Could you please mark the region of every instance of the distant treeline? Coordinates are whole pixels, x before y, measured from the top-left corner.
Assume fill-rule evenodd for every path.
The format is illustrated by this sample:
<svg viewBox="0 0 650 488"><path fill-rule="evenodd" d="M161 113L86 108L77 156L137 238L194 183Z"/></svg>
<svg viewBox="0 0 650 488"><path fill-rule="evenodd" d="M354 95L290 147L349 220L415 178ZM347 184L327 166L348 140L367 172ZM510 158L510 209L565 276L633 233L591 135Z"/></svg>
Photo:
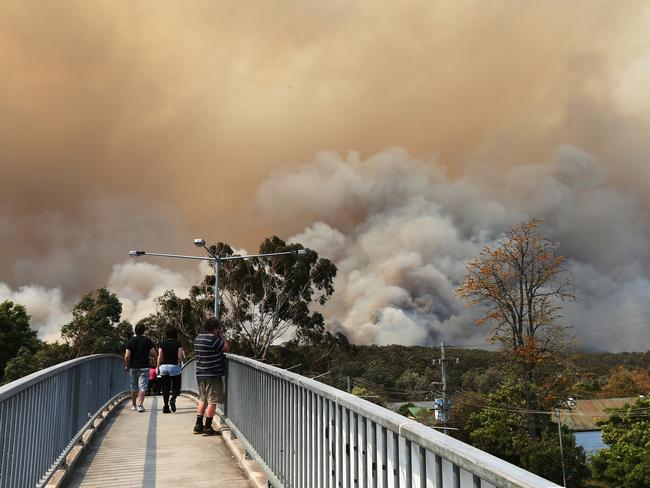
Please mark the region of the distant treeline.
<svg viewBox="0 0 650 488"><path fill-rule="evenodd" d="M349 376L352 385L365 388L384 403L423 399L438 395L442 391L439 363L434 366L431 361L440 357L440 347L388 345L384 346L350 344L343 334L332 335L328 334L317 344L298 344L291 342L272 347L267 361L284 368L293 367L292 371L308 376L314 376L329 372L320 380L341 389L346 390ZM619 397L632 396L650 391L650 351L642 353L566 352L565 365L561 371L549 371L549 378L562 382L561 391L567 396L578 398ZM502 352L460 347L446 346L446 357L453 360L448 363L447 372L448 388L449 392L466 391L487 394L496 390L504 378L504 358Z"/></svg>

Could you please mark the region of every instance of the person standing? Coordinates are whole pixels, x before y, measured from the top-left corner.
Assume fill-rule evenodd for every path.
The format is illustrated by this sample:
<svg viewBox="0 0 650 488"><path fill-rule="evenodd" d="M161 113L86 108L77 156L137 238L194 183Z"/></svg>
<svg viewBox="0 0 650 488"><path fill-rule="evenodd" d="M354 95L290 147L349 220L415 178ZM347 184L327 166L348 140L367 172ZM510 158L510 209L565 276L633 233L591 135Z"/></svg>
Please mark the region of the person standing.
<svg viewBox="0 0 650 488"><path fill-rule="evenodd" d="M185 353L178 338L178 332L173 326L168 326L165 331L165 340L160 345L158 353L157 366L157 373L161 376L162 392L164 402L163 413L176 412L176 399L180 392L181 380L181 366L185 359Z"/></svg>
<svg viewBox="0 0 650 488"><path fill-rule="evenodd" d="M146 329L144 322L140 321L135 327L135 337L131 338L127 343L124 359L125 363L125 369L129 370L131 378L131 394L132 406L131 410L141 412L145 411L143 403L147 391L149 380L149 357L156 358L156 351L153 342L147 337L143 335Z"/></svg>
<svg viewBox="0 0 650 488"><path fill-rule="evenodd" d="M220 430L215 430L212 425L217 403L223 404L225 395L224 390L224 382L226 359L224 353L230 350L230 344L224 337L219 321L215 318L209 318L204 325L204 333L198 335L195 339L196 373L199 390L199 403L198 403L196 424L193 430L194 434L202 434L208 436L221 434ZM205 413L205 425L203 420Z"/></svg>

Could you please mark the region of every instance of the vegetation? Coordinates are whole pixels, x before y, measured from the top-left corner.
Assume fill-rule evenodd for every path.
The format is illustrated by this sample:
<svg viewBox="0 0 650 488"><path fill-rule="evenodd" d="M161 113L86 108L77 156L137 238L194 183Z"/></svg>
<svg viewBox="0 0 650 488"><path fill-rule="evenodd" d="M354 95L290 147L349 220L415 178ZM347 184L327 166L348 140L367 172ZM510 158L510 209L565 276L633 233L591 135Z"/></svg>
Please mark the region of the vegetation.
<svg viewBox="0 0 650 488"><path fill-rule="evenodd" d="M122 353L125 342L133 335L132 326L127 322L120 322L122 306L115 294L111 293L105 288L100 288L83 296L73 308L72 312L73 318L71 322L62 326L61 335L69 346L73 357L79 357L91 354L102 353Z"/></svg>
<svg viewBox="0 0 650 488"><path fill-rule="evenodd" d="M564 484L560 458L559 439L556 425L552 416L545 413L537 414L535 440L529 437L527 417L528 412L525 408L527 390L525 385L520 382L510 379L501 385L497 391L488 395L484 407L469 416L466 427L472 444L477 447L510 462L525 468L559 484ZM562 438L567 486L582 487L590 474L586 464L585 450L575 445L575 440L571 432L562 428Z"/></svg>
<svg viewBox="0 0 650 488"><path fill-rule="evenodd" d="M530 411L540 408L539 396L535 395L536 387L543 381L537 374L542 364L555 360L566 343L563 328L558 322L560 314L559 301L574 298L572 293L574 286L566 276L565 258L558 253L558 244L538 235L537 229L541 222L534 218L508 230L494 248L485 246L479 257L468 263L465 281L457 290L459 296L466 299L469 304L485 306L485 312L477 321L477 325L493 324L492 339L500 344L506 360L512 363L522 383L526 410ZM531 413L527 413L528 433L531 439L537 438L536 417Z"/></svg>
<svg viewBox="0 0 650 488"><path fill-rule="evenodd" d="M6 301L0 304L0 343L3 347L0 347L0 378L3 375L8 362L19 353L20 349L31 350L35 350L38 346L38 341L36 332L29 327L29 318L25 308L10 301Z"/></svg>
<svg viewBox="0 0 650 488"><path fill-rule="evenodd" d="M307 249L304 255L291 254L266 258L224 260L220 270L220 314L238 353L265 360L270 346L291 329L298 341L307 342L324 334L324 320L314 305L323 306L334 292L333 281L337 268L327 259L319 258L317 253ZM188 298L180 298L171 290L156 299L157 312L145 319L152 338L158 338L166 324L173 324L180 332L182 341L187 351L192 353L194 337L201 331L204 320L213 314L215 280L213 275L208 275L198 284L190 288ZM298 244L287 244L274 235L261 243L258 253L271 253L300 250L304 248ZM211 252L225 258L233 255L233 250L228 244L220 243L210 248Z"/></svg>
<svg viewBox="0 0 650 488"><path fill-rule="evenodd" d="M3 361L1 381L5 383L15 380L39 370L73 358L96 353L122 353L126 342L133 334L131 325L127 322L120 322L122 306L117 297L103 287L83 296L73 308L73 318L71 322L62 326L61 332L64 342L47 343L38 339L36 332L30 326L30 318L23 307L7 301L0 305L0 331L3 346L0 350L0 357Z"/></svg>
<svg viewBox="0 0 650 488"><path fill-rule="evenodd" d="M224 264L224 301L229 309L224 319L235 341L245 346L249 355L255 358L265 359L270 346L291 329L297 338L304 341L315 335L320 337L325 329L322 315L313 309L313 305L324 305L334 291L333 280L336 274L336 268L329 260L319 257L315 251L307 250L305 255L291 254L251 260L233 260ZM276 253L304 249L298 244L289 245L274 235L260 244L259 253Z"/></svg>
<svg viewBox="0 0 650 488"><path fill-rule="evenodd" d="M610 448L600 450L593 459L592 464L595 478L605 483L611 487L634 488L647 488L650 484L650 399L640 398L634 403L613 412L609 419L600 421L603 434L603 440Z"/></svg>
<svg viewBox="0 0 650 488"><path fill-rule="evenodd" d="M616 366L611 372L605 384L596 395L599 398L623 398L632 397L643 393L650 392L650 375L647 369L646 370L638 368L631 369L623 366Z"/></svg>
<svg viewBox="0 0 650 488"><path fill-rule="evenodd" d="M58 342L50 343L39 341L38 347L34 349L27 347L21 348L17 355L10 360L7 364L2 382L5 383L15 380L32 373L68 360L71 356L71 352L67 344Z"/></svg>

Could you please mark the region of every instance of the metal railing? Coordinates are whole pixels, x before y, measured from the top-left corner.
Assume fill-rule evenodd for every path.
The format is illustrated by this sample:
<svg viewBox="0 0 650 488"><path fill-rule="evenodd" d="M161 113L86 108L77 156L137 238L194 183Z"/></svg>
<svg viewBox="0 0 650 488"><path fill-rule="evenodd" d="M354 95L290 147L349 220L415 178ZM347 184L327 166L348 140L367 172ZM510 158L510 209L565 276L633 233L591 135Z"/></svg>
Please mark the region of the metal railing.
<svg viewBox="0 0 650 488"><path fill-rule="evenodd" d="M0 387L0 488L20 488L41 486L47 483L57 469L64 464L66 457L85 431L109 403L129 391L128 374L124 371L123 360L120 356L111 354L98 354L68 361L40 371Z"/></svg>
<svg viewBox="0 0 650 488"><path fill-rule="evenodd" d="M228 354L228 374L226 400L227 424L266 473L271 484L278 488L494 488L552 488L558 485L426 426L352 395L305 377L249 359ZM183 370L182 390L197 393L193 362L189 362Z"/></svg>
<svg viewBox="0 0 650 488"><path fill-rule="evenodd" d="M198 386L196 376L196 367L195 358L191 358L182 366L181 387L181 392L190 393L198 396Z"/></svg>

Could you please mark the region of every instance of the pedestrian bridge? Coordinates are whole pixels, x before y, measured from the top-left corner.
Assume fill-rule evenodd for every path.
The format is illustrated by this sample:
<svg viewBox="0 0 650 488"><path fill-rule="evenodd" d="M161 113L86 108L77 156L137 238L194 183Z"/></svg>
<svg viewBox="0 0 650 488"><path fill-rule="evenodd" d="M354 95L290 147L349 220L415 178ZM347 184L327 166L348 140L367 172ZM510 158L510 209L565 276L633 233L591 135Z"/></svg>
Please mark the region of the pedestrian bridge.
<svg viewBox="0 0 650 488"><path fill-rule="evenodd" d="M196 404L189 399L198 392L192 361L183 368L182 389L189 397L179 400L177 413L163 415L157 397L148 398L145 413L131 412L127 401L129 380L118 355L95 355L68 361L0 387L0 488L50 486L62 477L62 486L136 487L250 486L221 437L192 436ZM559 486L437 431L347 393L302 376L243 357L228 354L228 380L224 413L229 429L264 472L269 485L278 488L548 488ZM84 445L83 453L71 467L66 464Z"/></svg>

